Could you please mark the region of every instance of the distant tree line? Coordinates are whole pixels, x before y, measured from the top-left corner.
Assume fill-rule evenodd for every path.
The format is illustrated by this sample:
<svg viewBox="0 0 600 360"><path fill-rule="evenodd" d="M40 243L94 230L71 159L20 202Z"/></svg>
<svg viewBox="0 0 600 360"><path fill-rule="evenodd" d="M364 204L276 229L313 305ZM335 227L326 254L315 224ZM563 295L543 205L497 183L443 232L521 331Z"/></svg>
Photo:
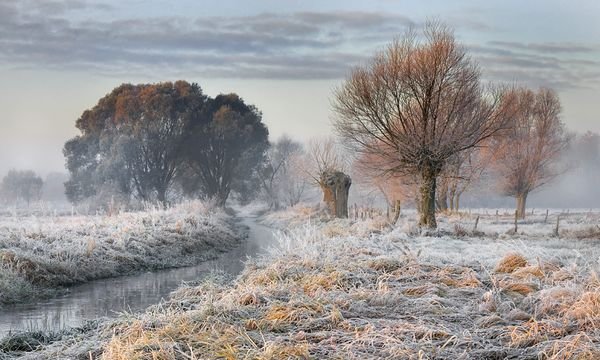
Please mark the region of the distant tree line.
<svg viewBox="0 0 600 360"><path fill-rule="evenodd" d="M16 170L12 169L3 178L0 187L0 194L6 203L16 203L20 201L24 202L29 206L32 201L36 201L40 199L42 194L42 190L44 183L43 179L33 171L29 170Z"/></svg>
<svg viewBox="0 0 600 360"><path fill-rule="evenodd" d="M64 193L64 183L68 177L64 173L52 172L46 175L44 179L39 174L32 170L20 170L12 169L2 177L0 184L0 204L15 205L25 204L29 207L33 203L40 201L44 201L56 203L64 203L66 200Z"/></svg>

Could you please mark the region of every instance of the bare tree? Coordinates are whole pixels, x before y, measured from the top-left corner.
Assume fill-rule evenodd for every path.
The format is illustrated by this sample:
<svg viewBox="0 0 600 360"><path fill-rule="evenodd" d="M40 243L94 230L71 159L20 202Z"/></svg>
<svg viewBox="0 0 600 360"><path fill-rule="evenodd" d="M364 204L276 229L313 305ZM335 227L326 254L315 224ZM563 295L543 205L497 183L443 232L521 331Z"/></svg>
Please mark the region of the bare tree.
<svg viewBox="0 0 600 360"><path fill-rule="evenodd" d="M442 211L459 211L460 207L460 199L463 193L475 182L479 180L491 160L489 151L480 151L480 148L472 148L456 154L449 159L438 179L440 185L437 192L437 208Z"/></svg>
<svg viewBox="0 0 600 360"><path fill-rule="evenodd" d="M348 166L348 162L336 141L333 137L326 137L324 138L314 138L310 140L307 145L307 149L302 166L303 171L307 177L309 179L317 185L320 185L320 178L322 174L328 171L347 171Z"/></svg>
<svg viewBox="0 0 600 360"><path fill-rule="evenodd" d="M568 146L568 137L565 132L563 123L560 119L561 106L559 98L555 91L546 88L542 88L535 92L525 88L520 88L512 91L512 95L517 100L513 102L515 109L510 129L503 136L498 138L495 145L496 157L494 164L503 194L516 197L517 206L517 214L522 220L525 216L526 201L529 193L543 185L558 175L561 171L554 165L560 154Z"/></svg>
<svg viewBox="0 0 600 360"><path fill-rule="evenodd" d="M272 144L267 152L265 161L258 173L262 190L268 202L271 209L278 209L282 199L293 206L300 200L305 187L305 179L295 179L298 175L293 168L295 164L295 158L303 152L302 144L294 141L286 135L282 135L274 144Z"/></svg>
<svg viewBox="0 0 600 360"><path fill-rule="evenodd" d="M353 164L353 173L359 185L375 190L380 193L385 201L388 208L392 209L396 207L398 201L404 203L412 201L417 193L416 182L414 176L410 176L393 174L382 174L372 170L372 163L380 161L366 154L357 159Z"/></svg>
<svg viewBox="0 0 600 360"><path fill-rule="evenodd" d="M449 159L456 154L474 147L493 135L504 126L505 121L502 109L507 105L502 100L503 91L486 92L480 83L480 72L477 65L467 55L465 49L456 42L452 30L437 23L427 23L422 41L413 32L409 32L401 39L395 41L373 59L368 65L354 69L342 86L335 91L333 107L337 116L334 120L334 125L339 135L359 153L375 155L382 160L373 164L373 171L395 174L417 174L420 178L420 225L436 228L435 209L436 179Z"/></svg>
<svg viewBox="0 0 600 360"><path fill-rule="evenodd" d="M292 154L288 160L288 164L281 184L283 199L288 206L294 206L300 202L303 198L306 190L308 186L308 182L302 171L302 164L304 156L304 151L301 147L301 150Z"/></svg>

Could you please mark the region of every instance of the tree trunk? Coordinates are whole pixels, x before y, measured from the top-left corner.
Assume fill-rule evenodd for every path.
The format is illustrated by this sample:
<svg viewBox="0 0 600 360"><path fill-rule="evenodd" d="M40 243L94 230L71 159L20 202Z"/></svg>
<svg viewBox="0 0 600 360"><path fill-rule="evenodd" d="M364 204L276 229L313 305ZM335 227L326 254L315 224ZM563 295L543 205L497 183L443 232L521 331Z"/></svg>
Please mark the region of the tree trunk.
<svg viewBox="0 0 600 360"><path fill-rule="evenodd" d="M419 193L420 193L420 217L419 226L427 227L434 230L437 226L435 215L436 176L435 172L432 167L428 167L422 171L422 181Z"/></svg>
<svg viewBox="0 0 600 360"><path fill-rule="evenodd" d="M166 209L168 205L167 203L166 194L166 189L158 188L156 189L157 193L157 199L164 209Z"/></svg>
<svg viewBox="0 0 600 360"><path fill-rule="evenodd" d="M436 201L438 210L442 212L444 212L448 210L448 189L447 180L442 180L437 192L437 199Z"/></svg>
<svg viewBox="0 0 600 360"><path fill-rule="evenodd" d="M225 188L221 187L218 191L215 197L217 204L215 204L219 207L225 207L225 205L229 195L229 190Z"/></svg>
<svg viewBox="0 0 600 360"><path fill-rule="evenodd" d="M349 189L351 185L351 177L341 172L337 171L335 172L328 172L321 174L320 183L324 196L323 200L327 205L332 216L339 218L348 218L348 199Z"/></svg>
<svg viewBox="0 0 600 360"><path fill-rule="evenodd" d="M269 210L279 210L280 207L279 200L275 194L271 187L267 188L265 188L269 201Z"/></svg>
<svg viewBox="0 0 600 360"><path fill-rule="evenodd" d="M416 191L415 195L415 199L414 199L417 212L420 214L422 212L421 209L421 197L418 191L417 193Z"/></svg>
<svg viewBox="0 0 600 360"><path fill-rule="evenodd" d="M516 196L517 210L516 208L517 213L517 217L522 220L525 219L526 211L526 201L528 194L528 193L524 192L526 193L519 194Z"/></svg>
<svg viewBox="0 0 600 360"><path fill-rule="evenodd" d="M400 200L396 200L394 206L394 218L392 222L392 225L395 225L397 222L400 216L401 208L401 202Z"/></svg>
<svg viewBox="0 0 600 360"><path fill-rule="evenodd" d="M458 190L457 179L453 179L453 181L450 187L449 194L450 192L450 207L452 212L458 212L459 210L459 201L460 193Z"/></svg>

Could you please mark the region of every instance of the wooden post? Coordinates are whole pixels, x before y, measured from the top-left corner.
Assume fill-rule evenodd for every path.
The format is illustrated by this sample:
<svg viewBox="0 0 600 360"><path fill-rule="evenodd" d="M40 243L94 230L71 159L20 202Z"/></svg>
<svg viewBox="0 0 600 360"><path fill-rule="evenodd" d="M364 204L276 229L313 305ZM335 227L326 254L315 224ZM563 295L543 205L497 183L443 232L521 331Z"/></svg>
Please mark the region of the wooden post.
<svg viewBox="0 0 600 360"><path fill-rule="evenodd" d="M547 223L549 212L548 208L546 211L545 220L544 218L544 223Z"/></svg>
<svg viewBox="0 0 600 360"><path fill-rule="evenodd" d="M554 236L559 237L559 229L560 215L557 215L557 219L556 226L554 230Z"/></svg>
<svg viewBox="0 0 600 360"><path fill-rule="evenodd" d="M477 230L478 225L480 217L479 215L478 215L475 222L473 229L473 233L475 233Z"/></svg>
<svg viewBox="0 0 600 360"><path fill-rule="evenodd" d="M496 210L496 224L500 223L499 222L499 210Z"/></svg>
<svg viewBox="0 0 600 360"><path fill-rule="evenodd" d="M514 225L514 229L515 235L518 231L518 210L515 210Z"/></svg>
<svg viewBox="0 0 600 360"><path fill-rule="evenodd" d="M394 226L397 222L400 216L401 206L400 208L401 203L400 200L396 200L395 203L394 214L394 218L392 222L392 223Z"/></svg>

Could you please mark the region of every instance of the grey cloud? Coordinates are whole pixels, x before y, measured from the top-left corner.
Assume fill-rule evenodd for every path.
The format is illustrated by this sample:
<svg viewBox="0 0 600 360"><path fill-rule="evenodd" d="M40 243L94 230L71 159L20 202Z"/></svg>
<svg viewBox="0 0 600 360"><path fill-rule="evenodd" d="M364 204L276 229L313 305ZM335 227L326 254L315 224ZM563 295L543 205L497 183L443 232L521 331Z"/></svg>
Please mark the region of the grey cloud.
<svg viewBox="0 0 600 360"><path fill-rule="evenodd" d="M489 56L485 57L479 57L479 60L486 65L505 66L515 67L522 68L527 70L532 69L550 69L559 70L563 69L559 61L555 59L539 59L520 56L498 56L494 57Z"/></svg>
<svg viewBox="0 0 600 360"><path fill-rule="evenodd" d="M25 68L79 69L115 77L124 74L146 74L151 77L161 75L167 78L179 73L207 77L310 79L342 78L350 67L365 61L370 55L411 26L421 25L404 15L373 12L301 12L285 14L264 13L248 16L186 18L182 17L134 18L111 21L102 19L107 17L100 16L82 21L76 14L88 11L105 11L110 9L105 4L86 0L25 0L21 2L0 0L0 65ZM600 66L591 56L597 53L598 48L585 44L556 44L552 43L526 44L511 42L493 41L468 47L474 57L481 63L487 77L494 80L511 81L517 77L533 84L551 83L561 87L586 86L596 75ZM458 22L457 29L491 30L474 18L466 22L453 18L450 22Z"/></svg>
<svg viewBox="0 0 600 360"><path fill-rule="evenodd" d="M240 17L207 17L195 19L176 17L77 22L66 16L72 4L77 10L91 4L80 0L56 1L37 6L38 11L49 10L58 17L38 16L13 3L0 2L6 21L0 23L0 61L8 65L33 68L42 66L60 69L84 68L110 73L111 68L147 66L149 72L162 72L168 74L186 67L190 73L200 72L210 76L274 78L330 78L342 76L347 61L363 57L344 53L344 46L357 46L366 32L377 33L383 42L412 22L403 16L359 12L268 14Z"/></svg>
<svg viewBox="0 0 600 360"><path fill-rule="evenodd" d="M578 65L574 61L567 59L540 60L535 58L517 57L513 58L505 57L496 57L477 57L477 59L482 65L484 75L490 80L505 82L513 82L535 86L549 86L561 90L576 88L592 88L596 87L600 67L596 66Z"/></svg>
<svg viewBox="0 0 600 360"><path fill-rule="evenodd" d="M493 46L497 46L510 49L523 50L531 51L541 53L591 53L598 52L598 47L580 44L570 43L522 43L502 41L492 41L488 43Z"/></svg>
<svg viewBox="0 0 600 360"><path fill-rule="evenodd" d="M525 43L498 41L491 41L483 45L469 45L469 49L482 66L485 75L491 80L523 83L535 86L551 86L558 89L581 88L589 88L598 87L595 80L600 69L600 62L593 60L600 56L600 48L592 44L559 43Z"/></svg>
<svg viewBox="0 0 600 360"><path fill-rule="evenodd" d="M355 12L337 12L329 13L307 12L300 12L295 15L300 19L312 24L321 25L326 25L337 24L344 27L355 28L370 28L384 24L395 23L405 26L411 26L416 24L409 18L401 15L379 13Z"/></svg>

